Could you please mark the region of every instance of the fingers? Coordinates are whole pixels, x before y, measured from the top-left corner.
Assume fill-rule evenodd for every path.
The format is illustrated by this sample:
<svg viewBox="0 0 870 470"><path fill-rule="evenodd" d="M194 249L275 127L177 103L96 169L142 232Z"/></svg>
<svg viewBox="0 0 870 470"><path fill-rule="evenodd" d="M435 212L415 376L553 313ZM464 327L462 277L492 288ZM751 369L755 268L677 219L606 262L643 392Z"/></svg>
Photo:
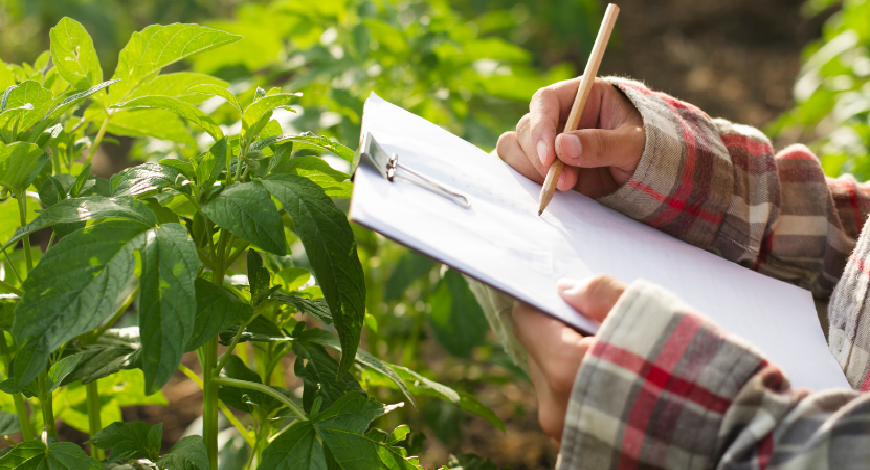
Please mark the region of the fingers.
<svg viewBox="0 0 870 470"><path fill-rule="evenodd" d="M540 161L533 157L531 158L523 149L519 143L516 132L507 132L500 136L495 150L500 158L513 168L528 178L540 184L542 183L546 175L546 171Z"/></svg>
<svg viewBox="0 0 870 470"><path fill-rule="evenodd" d="M569 279L563 279L558 282L557 289L562 298L576 310L589 318L600 322L604 320L625 290L626 285L612 276L606 275L597 275L591 278L580 281Z"/></svg>

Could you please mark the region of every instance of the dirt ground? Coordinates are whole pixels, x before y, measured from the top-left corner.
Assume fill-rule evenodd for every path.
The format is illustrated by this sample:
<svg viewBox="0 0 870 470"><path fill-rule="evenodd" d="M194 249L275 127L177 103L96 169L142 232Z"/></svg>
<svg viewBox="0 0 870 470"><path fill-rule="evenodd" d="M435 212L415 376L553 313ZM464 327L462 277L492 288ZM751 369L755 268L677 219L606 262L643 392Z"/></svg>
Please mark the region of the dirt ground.
<svg viewBox="0 0 870 470"><path fill-rule="evenodd" d="M793 85L800 68L800 52L807 42L819 36L823 17L809 20L801 17L799 0L728 0L719 2L683 0L621 0L617 30L602 64L600 75L620 75L643 80L650 86L697 105L711 115L762 127L791 106ZM429 438L422 457L426 469L445 462L448 453L472 452L491 458L499 467L508 466L515 470L554 468L557 452L549 438L542 434L537 424L533 389L529 383L519 382L504 386L489 386L478 391L478 399L494 409L506 424L507 431L504 435L481 418L465 417L464 436L458 448L447 448L433 437ZM131 408L124 411L125 419L164 423L164 440L169 444L176 441L189 423L195 420L202 394L192 381L176 378L164 389L171 406ZM83 438L67 427L60 430L71 438ZM583 68L586 57L566 57ZM193 366L195 358L185 361Z"/></svg>

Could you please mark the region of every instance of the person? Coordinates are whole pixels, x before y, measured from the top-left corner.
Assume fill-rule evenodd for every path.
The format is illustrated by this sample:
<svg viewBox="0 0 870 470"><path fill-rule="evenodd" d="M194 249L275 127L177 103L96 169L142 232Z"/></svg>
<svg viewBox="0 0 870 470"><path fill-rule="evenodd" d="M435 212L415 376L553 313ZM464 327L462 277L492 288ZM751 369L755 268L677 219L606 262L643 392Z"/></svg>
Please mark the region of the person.
<svg viewBox="0 0 870 470"><path fill-rule="evenodd" d="M664 468L671 469L870 468L870 394L860 393L870 388L870 304L867 300L870 271L870 234L863 228L870 209L870 188L848 175L826 179L818 159L805 146L793 145L775 154L769 140L756 129L712 118L697 108L630 79L597 78L576 131L561 133L579 83L579 77L538 90L515 132L504 133L497 142L497 155L525 176L540 183L556 157L566 163L557 189L578 191L633 218L746 267L808 289L818 299L828 299L828 345L855 390L793 390L781 370L752 345L730 334L662 288L640 280L629 285L604 274L585 280L562 279L556 287L563 299L582 314L604 323L595 337L586 337L519 301L512 311L513 332L528 354L528 371L536 391L540 426L560 448L557 469Z"/></svg>

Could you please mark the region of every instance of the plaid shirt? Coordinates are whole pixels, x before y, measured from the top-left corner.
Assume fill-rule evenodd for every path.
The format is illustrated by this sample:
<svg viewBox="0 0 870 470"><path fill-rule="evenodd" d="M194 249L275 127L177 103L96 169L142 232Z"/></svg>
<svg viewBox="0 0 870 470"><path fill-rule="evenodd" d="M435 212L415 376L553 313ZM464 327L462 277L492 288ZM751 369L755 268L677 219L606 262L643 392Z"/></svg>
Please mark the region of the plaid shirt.
<svg viewBox="0 0 870 470"><path fill-rule="evenodd" d="M785 376L753 346L729 334L664 290L648 283L636 282L625 292L597 334L597 341L580 366L567 413L558 468L619 469L648 468L701 469L756 469L791 468L834 469L870 468L870 395L851 390L812 391L791 389ZM685 241L763 273L807 288L819 299L829 298L829 345L855 390L870 390L870 315L865 313L870 275L870 236L862 230L870 207L870 189L847 175L837 179L826 178L816 157L804 146L792 146L775 155L768 139L755 129L711 118L695 107L631 81L609 79L625 93L643 115L647 138L645 151L633 178L614 194L601 198L600 202Z"/></svg>

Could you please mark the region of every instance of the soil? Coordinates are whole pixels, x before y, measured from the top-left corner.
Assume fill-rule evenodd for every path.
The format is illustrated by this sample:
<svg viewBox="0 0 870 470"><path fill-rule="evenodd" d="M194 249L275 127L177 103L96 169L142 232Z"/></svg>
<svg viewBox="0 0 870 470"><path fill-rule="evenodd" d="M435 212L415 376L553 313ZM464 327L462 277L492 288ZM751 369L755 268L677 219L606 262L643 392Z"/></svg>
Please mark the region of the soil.
<svg viewBox="0 0 870 470"><path fill-rule="evenodd" d="M697 105L709 114L742 123L763 127L792 105L792 88L800 67L800 52L806 44L820 35L821 24L830 11L812 20L801 16L799 0L731 0L723 2L680 0L619 0L621 9L616 32L605 55L600 74L625 76L642 80L651 87ZM477 394L480 401L494 409L506 424L507 432L503 434L480 417L464 417L462 441L449 449L431 435L421 456L425 468L436 468L446 462L448 453L472 452L491 458L499 467L508 466L515 470L554 468L557 453L552 441L539 430L535 410L534 391L530 383L520 381L507 385L483 387ZM197 416L202 393L196 385L179 375L163 390L171 406L136 407L123 410L125 419L164 423L164 439L167 449ZM98 172L109 174L118 169L107 159L96 159L94 167ZM67 427L60 427L65 439L83 442L87 437ZM579 71L584 68L586 57L562 57L574 61ZM196 364L195 356L184 360L190 367Z"/></svg>

